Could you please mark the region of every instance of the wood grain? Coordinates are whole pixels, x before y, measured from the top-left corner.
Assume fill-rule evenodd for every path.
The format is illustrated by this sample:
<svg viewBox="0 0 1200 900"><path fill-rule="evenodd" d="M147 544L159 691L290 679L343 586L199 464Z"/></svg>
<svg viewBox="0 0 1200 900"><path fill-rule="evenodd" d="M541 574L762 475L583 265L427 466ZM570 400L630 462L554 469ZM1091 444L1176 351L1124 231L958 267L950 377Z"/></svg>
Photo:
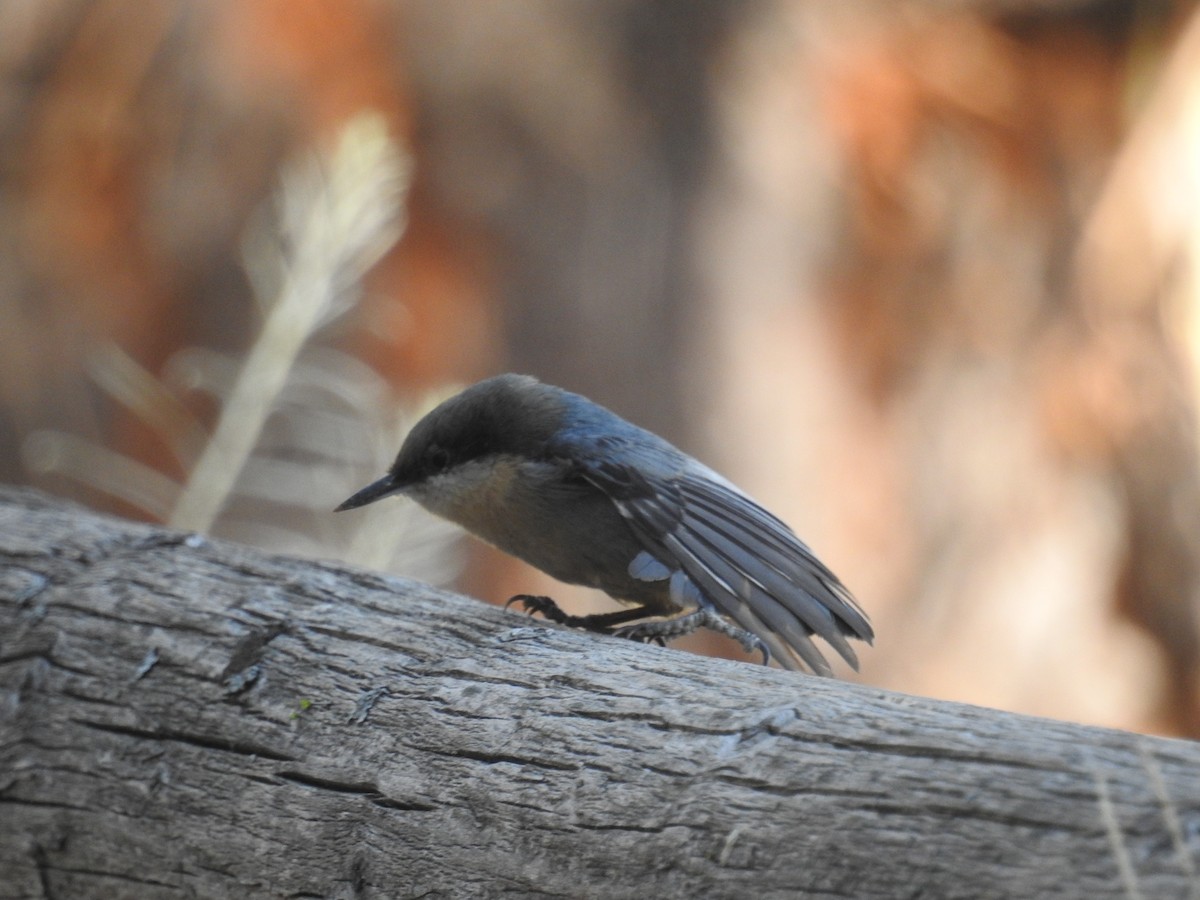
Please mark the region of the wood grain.
<svg viewBox="0 0 1200 900"><path fill-rule="evenodd" d="M2 489L0 498L0 897L1050 897L1197 898L1200 861L1200 746L982 709L559 630L428 586L324 563L268 556L244 547L101 517L26 490Z"/></svg>

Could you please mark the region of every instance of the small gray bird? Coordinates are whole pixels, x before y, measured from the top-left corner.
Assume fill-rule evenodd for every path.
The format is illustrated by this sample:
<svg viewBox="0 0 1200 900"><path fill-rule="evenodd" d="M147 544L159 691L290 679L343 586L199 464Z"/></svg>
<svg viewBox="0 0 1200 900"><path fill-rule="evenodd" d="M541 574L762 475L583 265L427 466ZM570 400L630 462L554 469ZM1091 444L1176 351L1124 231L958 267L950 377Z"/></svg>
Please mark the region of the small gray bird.
<svg viewBox="0 0 1200 900"><path fill-rule="evenodd" d="M795 670L805 664L816 674L831 675L830 666L810 638L820 636L857 670L857 657L847 639L874 640L871 625L844 585L785 524L719 475L659 437L628 422L586 398L522 375L505 374L479 382L436 407L413 427L389 472L342 503L338 511L360 507L395 493L407 495L432 512L457 523L479 537L564 582L598 588L631 608L605 614L571 617L549 598L521 595L510 600L559 623L638 640L664 642L703 627L719 631Z"/></svg>

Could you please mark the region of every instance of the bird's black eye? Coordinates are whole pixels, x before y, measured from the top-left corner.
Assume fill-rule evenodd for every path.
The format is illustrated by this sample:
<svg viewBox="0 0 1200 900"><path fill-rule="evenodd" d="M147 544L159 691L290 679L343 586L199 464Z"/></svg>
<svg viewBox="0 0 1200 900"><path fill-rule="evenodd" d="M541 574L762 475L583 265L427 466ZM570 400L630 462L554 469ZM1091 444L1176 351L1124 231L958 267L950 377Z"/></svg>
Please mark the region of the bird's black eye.
<svg viewBox="0 0 1200 900"><path fill-rule="evenodd" d="M427 451L426 458L430 471L434 473L440 473L445 471L448 467L450 463L450 453L442 447L434 446Z"/></svg>

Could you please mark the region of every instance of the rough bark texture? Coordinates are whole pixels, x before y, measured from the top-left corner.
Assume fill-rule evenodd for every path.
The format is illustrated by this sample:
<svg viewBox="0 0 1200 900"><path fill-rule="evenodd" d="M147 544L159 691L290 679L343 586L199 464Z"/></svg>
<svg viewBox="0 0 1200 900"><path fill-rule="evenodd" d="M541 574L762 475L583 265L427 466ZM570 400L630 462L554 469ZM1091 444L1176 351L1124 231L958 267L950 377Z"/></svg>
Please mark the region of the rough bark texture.
<svg viewBox="0 0 1200 900"><path fill-rule="evenodd" d="M6 491L0 501L0 897L417 897L421 896L674 897L1196 897L1200 851L1200 746L929 700L560 630L419 584L322 563L270 557L250 549L100 517L31 492Z"/></svg>

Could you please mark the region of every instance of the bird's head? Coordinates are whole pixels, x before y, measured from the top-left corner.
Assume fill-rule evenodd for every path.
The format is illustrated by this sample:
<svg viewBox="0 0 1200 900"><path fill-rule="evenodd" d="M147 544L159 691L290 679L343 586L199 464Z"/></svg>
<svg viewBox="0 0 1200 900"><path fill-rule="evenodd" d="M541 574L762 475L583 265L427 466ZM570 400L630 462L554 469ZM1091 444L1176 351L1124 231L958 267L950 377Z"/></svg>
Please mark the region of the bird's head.
<svg viewBox="0 0 1200 900"><path fill-rule="evenodd" d="M529 376L506 374L481 381L440 404L414 425L387 474L359 491L337 507L337 511L357 508L394 494L411 494L419 499L441 486L452 485L457 475L482 471L504 457L514 460L535 458L559 427L565 411L563 393Z"/></svg>

